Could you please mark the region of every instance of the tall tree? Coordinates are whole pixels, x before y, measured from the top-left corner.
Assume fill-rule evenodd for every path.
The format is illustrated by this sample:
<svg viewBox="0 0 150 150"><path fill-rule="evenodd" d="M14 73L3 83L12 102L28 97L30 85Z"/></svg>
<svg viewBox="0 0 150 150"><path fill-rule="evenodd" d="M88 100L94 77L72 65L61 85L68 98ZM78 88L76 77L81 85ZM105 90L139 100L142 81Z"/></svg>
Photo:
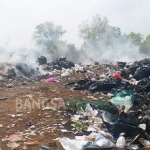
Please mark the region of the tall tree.
<svg viewBox="0 0 150 150"><path fill-rule="evenodd" d="M83 23L83 24L79 26L79 35L82 39L86 40L90 40L92 41L96 40L101 39L104 33L106 33L106 32L108 28L108 22L107 18L101 19L99 15L95 15L97 16L93 17L93 22L90 24L88 21L84 22Z"/></svg>
<svg viewBox="0 0 150 150"><path fill-rule="evenodd" d="M46 22L41 24L40 24L36 26L34 34L34 39L38 45L43 47L47 49L46 50L52 54L56 55L58 49L58 45L62 43L61 38L64 34L66 31L61 28L63 27L59 26L56 26L54 23L50 22Z"/></svg>
<svg viewBox="0 0 150 150"><path fill-rule="evenodd" d="M143 35L139 34L141 33L136 33L132 32L128 35L129 40L134 44L139 46L141 43L143 39Z"/></svg>
<svg viewBox="0 0 150 150"><path fill-rule="evenodd" d="M140 46L140 50L139 48L140 53L146 54L150 55L150 36L149 34Z"/></svg>
<svg viewBox="0 0 150 150"><path fill-rule="evenodd" d="M89 21L83 22L83 24L79 26L79 36L84 40L84 44L82 46L82 50L84 46L85 47L88 48L88 45L93 46L95 48L99 49L102 45L107 46L113 45L113 42L119 39L121 35L121 33L120 28L116 27L113 27L108 24L108 22L107 18L103 18L103 19L98 15L97 15L93 17L92 23L87 22Z"/></svg>

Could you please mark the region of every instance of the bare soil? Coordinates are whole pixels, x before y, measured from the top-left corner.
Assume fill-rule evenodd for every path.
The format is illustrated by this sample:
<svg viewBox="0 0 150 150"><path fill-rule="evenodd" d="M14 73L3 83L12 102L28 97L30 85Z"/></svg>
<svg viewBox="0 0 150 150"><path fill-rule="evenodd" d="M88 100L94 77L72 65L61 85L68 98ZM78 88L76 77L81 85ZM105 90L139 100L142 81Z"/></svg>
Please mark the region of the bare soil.
<svg viewBox="0 0 150 150"><path fill-rule="evenodd" d="M64 110L55 111L49 110L42 110L42 108L31 108L31 110L24 109L20 112L16 112L16 106L18 109L17 99L21 100L23 107L27 99L30 101L34 100L43 99L49 102L51 98L63 98L65 101L69 98L77 98L79 99L84 98L87 96L91 96L94 95L86 91L78 91L72 90L68 87L64 86L67 82L75 81L80 79L84 79L84 74L79 74L75 76L68 79L60 79L59 77L60 82L48 83L42 81L26 81L25 85L23 81L0 81L0 98L7 97L7 100L0 100L0 124L4 125L0 129L0 139L7 137L15 133L19 133L21 132L25 133L25 130L28 130L29 128L28 124L31 122L35 124L35 129L30 129L31 130L36 130L36 135L27 136L31 139L26 139L26 142L38 141L38 144L33 146L27 146L26 149L29 150L40 150L42 145L48 146L52 150L63 150L63 149L60 143L54 139L61 137L65 137L74 138L74 134L70 132L66 133L61 132L60 129L68 129L69 131L70 125L68 122L68 117L64 115ZM0 140L0 148L3 150L7 150L12 149L7 146L8 142ZM23 150L23 142L20 142L21 146L16 149L18 150ZM17 117L19 116L12 117L11 114L23 114L23 116ZM14 86L11 88L5 87L9 84L11 84ZM99 94L94 96L99 98ZM65 120L66 124L62 125ZM61 124L64 128L60 127ZM13 123L16 126L12 126Z"/></svg>

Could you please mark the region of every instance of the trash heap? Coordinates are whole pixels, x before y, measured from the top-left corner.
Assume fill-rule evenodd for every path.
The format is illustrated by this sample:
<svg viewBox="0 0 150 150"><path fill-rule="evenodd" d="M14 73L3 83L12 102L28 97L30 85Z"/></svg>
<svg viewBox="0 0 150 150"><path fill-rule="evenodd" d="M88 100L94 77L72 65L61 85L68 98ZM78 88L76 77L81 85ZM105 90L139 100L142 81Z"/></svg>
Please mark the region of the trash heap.
<svg viewBox="0 0 150 150"><path fill-rule="evenodd" d="M90 102L86 99L74 103L73 104L71 100L67 105L68 111L71 117L71 122L73 122L76 130L78 134L73 140L65 137L60 140L60 144L61 143L65 150L97 149L112 148L137 149L144 148L150 148L150 113L149 109L150 103L150 59L146 59L138 62L130 63L118 62L119 69L111 75L108 68L107 73L91 79L88 75L85 79L74 82L70 82L65 86L68 86L75 90L89 91L96 94L102 93L106 97L101 99L94 99Z"/></svg>
<svg viewBox="0 0 150 150"><path fill-rule="evenodd" d="M141 107L141 104L136 104L134 94L130 91L123 91L114 94L112 98L108 99L104 99L105 102L99 104L99 100L93 100L92 103L81 102L76 103L72 108L71 104L68 104L68 113L71 117L71 123L75 129L76 135L74 140L64 137L59 140L65 150L70 150L93 149L116 148L116 147L120 148L131 149L139 149L143 147L150 147L149 143L150 137L149 135L150 131L150 123L149 112L148 108ZM149 103L147 100L148 105L149 107Z"/></svg>
<svg viewBox="0 0 150 150"><path fill-rule="evenodd" d="M15 64L4 63L6 64L0 64L0 76L1 76L8 79L15 79L19 77L26 78L31 78L31 79L35 77L41 76L45 74L46 74L42 69L41 71L41 67L40 69L36 63L21 62L23 63L18 63L14 65Z"/></svg>
<svg viewBox="0 0 150 150"><path fill-rule="evenodd" d="M46 150L50 149L61 150L86 150L113 149L117 148L122 149L150 149L150 76L150 59L146 59L132 63L122 62L118 62L115 64L106 64L94 63L90 65L74 64L72 62L66 61L66 58L60 58L51 63L47 63L47 59L43 56L38 59L39 64L38 68L28 63L21 63L14 66L10 64L4 64L0 66L0 83L6 84L6 81L2 81L2 78L9 78L8 83L14 83L14 87L12 84L8 84L8 88L1 88L4 94L0 98L1 106L4 106L4 102L7 104L12 103L9 109L13 108L13 100L17 98L18 105L15 105L18 110L21 109L21 113L8 114L3 110L0 114L3 119L0 125L4 132L1 132L2 136L2 144L12 149L16 149L21 147L21 149L32 149L39 149L39 147ZM44 80L37 80L31 84L31 80L27 82L22 82L18 78L18 74L31 78L38 75L42 77L41 72L46 70L49 73L53 72L53 76L45 76ZM37 109L31 110L32 104L36 104ZM59 143L63 148L55 146ZM7 118L3 114L7 114ZM31 107L28 108L29 103ZM39 104L41 101L42 105Z"/></svg>
<svg viewBox="0 0 150 150"><path fill-rule="evenodd" d="M43 56L40 56L38 59L38 63L36 62L30 62L24 61L13 64L7 63L1 63L0 66L0 76L4 77L5 78L12 79L16 79L17 77L30 78L32 79L37 78L43 78L50 77L53 74L51 73L53 70L60 71L66 69L67 69L71 68L75 66L73 62L67 61L66 62L66 58L62 57L57 59L56 61L49 63L47 63L47 58ZM61 74L61 73L62 72L58 73ZM48 75L49 73L49 76Z"/></svg>
<svg viewBox="0 0 150 150"><path fill-rule="evenodd" d="M67 62L65 57L64 57L60 57L62 58L55 59L57 60L50 63L46 63L48 64L43 65L43 69L46 70L52 71L55 70L62 70L62 68L68 69L74 67L75 66L73 62L68 61Z"/></svg>

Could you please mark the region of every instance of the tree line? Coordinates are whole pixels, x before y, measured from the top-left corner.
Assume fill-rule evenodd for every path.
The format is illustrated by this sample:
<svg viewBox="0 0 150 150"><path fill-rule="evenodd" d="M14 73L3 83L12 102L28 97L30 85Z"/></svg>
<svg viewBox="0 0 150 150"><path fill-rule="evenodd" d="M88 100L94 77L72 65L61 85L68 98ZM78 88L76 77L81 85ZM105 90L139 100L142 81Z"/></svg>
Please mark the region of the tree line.
<svg viewBox="0 0 150 150"><path fill-rule="evenodd" d="M94 48L94 52L98 51L104 53L105 53L107 49L114 49L119 45L120 47L128 44L131 48L134 46L138 48L140 54L150 55L150 34L145 37L140 33L136 33L132 32L128 34L122 33L121 34L121 29L118 27L110 26L107 18L102 18L98 15L96 15L95 17L94 15L92 22L85 21L80 25L79 26L79 36L83 41L83 43L79 49L78 50L74 44L68 44L67 41L62 40L62 38L66 32L60 25L56 25L52 22L47 22L37 25L34 32L33 37L37 46L41 47L42 48L49 53L52 59L56 59L58 57L63 56L67 56L68 59L76 61L80 58L82 58L83 57L78 57L82 55L86 57L86 52L87 50L91 50L91 52Z"/></svg>

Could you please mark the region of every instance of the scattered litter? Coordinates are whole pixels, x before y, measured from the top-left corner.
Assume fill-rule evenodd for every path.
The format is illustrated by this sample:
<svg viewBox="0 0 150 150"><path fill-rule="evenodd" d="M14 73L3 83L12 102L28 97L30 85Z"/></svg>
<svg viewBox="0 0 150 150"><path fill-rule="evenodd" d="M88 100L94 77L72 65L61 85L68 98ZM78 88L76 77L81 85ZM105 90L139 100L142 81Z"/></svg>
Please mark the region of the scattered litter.
<svg viewBox="0 0 150 150"><path fill-rule="evenodd" d="M13 134L9 136L9 141L13 142L17 142L22 140L24 138L20 135L16 134Z"/></svg>
<svg viewBox="0 0 150 150"><path fill-rule="evenodd" d="M50 79L46 79L45 82L59 82L54 78L48 78Z"/></svg>
<svg viewBox="0 0 150 150"><path fill-rule="evenodd" d="M29 146L33 146L38 144L38 141L33 141L35 142L24 142L24 145Z"/></svg>
<svg viewBox="0 0 150 150"><path fill-rule="evenodd" d="M150 148L150 142L144 139L140 138L139 141L144 147L149 148Z"/></svg>
<svg viewBox="0 0 150 150"><path fill-rule="evenodd" d="M4 98L0 98L0 100L7 100L7 97L2 97Z"/></svg>
<svg viewBox="0 0 150 150"><path fill-rule="evenodd" d="M50 150L50 148L46 146L42 145L41 148L45 150Z"/></svg>
<svg viewBox="0 0 150 150"><path fill-rule="evenodd" d="M15 142L10 142L6 145L12 149L14 149L20 146L20 144Z"/></svg>

